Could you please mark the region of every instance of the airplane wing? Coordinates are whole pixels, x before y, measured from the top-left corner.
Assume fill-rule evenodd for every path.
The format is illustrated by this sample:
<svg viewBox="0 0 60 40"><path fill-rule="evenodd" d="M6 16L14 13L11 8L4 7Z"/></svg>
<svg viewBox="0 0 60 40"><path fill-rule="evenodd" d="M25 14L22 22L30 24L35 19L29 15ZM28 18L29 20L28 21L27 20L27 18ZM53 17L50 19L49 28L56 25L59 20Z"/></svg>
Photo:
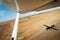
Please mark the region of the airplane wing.
<svg viewBox="0 0 60 40"><path fill-rule="evenodd" d="M45 27L49 27L50 26L44 25Z"/></svg>
<svg viewBox="0 0 60 40"><path fill-rule="evenodd" d="M59 29L53 28L51 29L57 30Z"/></svg>
<svg viewBox="0 0 60 40"><path fill-rule="evenodd" d="M53 27L57 27L54 25L50 26Z"/></svg>

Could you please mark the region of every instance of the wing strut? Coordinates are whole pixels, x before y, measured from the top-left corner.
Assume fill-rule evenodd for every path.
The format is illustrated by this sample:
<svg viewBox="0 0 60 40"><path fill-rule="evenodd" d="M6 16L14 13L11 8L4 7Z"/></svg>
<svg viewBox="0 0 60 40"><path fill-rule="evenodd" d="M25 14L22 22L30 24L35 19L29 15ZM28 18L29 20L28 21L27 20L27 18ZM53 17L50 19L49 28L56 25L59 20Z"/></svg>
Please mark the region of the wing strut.
<svg viewBox="0 0 60 40"><path fill-rule="evenodd" d="M19 17L19 12L18 14L19 10L19 7L17 1L18 0L15 0L16 7L17 9L17 13L15 22L14 27L12 34L11 40L17 40L17 33L18 29Z"/></svg>

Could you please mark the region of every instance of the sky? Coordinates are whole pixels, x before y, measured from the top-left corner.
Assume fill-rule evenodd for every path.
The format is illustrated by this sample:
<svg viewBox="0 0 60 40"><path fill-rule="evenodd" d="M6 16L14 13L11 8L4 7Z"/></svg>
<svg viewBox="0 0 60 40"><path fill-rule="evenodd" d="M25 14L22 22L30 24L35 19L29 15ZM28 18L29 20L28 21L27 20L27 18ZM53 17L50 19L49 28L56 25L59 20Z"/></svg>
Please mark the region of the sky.
<svg viewBox="0 0 60 40"><path fill-rule="evenodd" d="M4 4L0 2L0 22L3 22L11 20L16 18L16 16L17 12L16 12Z"/></svg>

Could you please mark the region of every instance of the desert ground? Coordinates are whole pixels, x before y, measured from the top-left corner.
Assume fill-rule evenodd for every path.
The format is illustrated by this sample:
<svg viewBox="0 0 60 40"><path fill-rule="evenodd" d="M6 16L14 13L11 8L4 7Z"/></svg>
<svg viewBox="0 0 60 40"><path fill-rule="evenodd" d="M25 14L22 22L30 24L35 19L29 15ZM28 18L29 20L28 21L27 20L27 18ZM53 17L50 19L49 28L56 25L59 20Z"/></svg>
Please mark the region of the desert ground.
<svg viewBox="0 0 60 40"><path fill-rule="evenodd" d="M11 40L11 37L14 24L14 21L6 21L8 22L4 22L0 23L0 40Z"/></svg>
<svg viewBox="0 0 60 40"><path fill-rule="evenodd" d="M17 36L17 40L60 40L60 9L52 11L46 13L38 14L36 15L26 17L19 20L19 27L18 27L18 36ZM10 21L11 22L3 23L4 25L1 24L0 22L0 31L1 33L0 34L1 36L0 37L1 39L0 40L10 40L11 38L12 31L14 26L14 21ZM47 32L46 27L44 25L47 25L50 26L54 24L58 30L56 31L56 30L49 30ZM2 27L2 28L1 28ZM5 27L5 28L4 27ZM3 30L4 29L4 30ZM4 36L4 37L3 37Z"/></svg>
<svg viewBox="0 0 60 40"><path fill-rule="evenodd" d="M52 11L45 13L32 16L21 19L19 22L18 35L18 40L60 40L60 9L54 11ZM57 31L55 30L50 31L52 30L49 30L47 31L45 26L43 25L47 25L50 26L54 24L58 30Z"/></svg>
<svg viewBox="0 0 60 40"><path fill-rule="evenodd" d="M57 10L53 11L52 11L45 13L35 15L27 17L25 17L19 20L18 34L17 39L18 40L60 40L60 9ZM11 38L11 36L14 24L14 21L8 21L10 22L2 23L4 24L0 23L0 29L1 27L0 32L0 33L1 37L0 35L1 40L10 40ZM58 30L49 30L47 31L45 26L43 25L47 25L50 26L54 24ZM3 36L4 36L4 37L3 38Z"/></svg>

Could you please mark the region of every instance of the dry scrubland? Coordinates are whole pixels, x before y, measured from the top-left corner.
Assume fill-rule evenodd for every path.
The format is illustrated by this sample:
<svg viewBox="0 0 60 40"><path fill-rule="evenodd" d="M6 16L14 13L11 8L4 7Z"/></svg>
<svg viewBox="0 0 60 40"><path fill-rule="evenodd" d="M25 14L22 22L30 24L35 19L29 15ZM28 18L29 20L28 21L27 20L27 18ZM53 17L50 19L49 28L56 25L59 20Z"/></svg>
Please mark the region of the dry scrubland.
<svg viewBox="0 0 60 40"><path fill-rule="evenodd" d="M0 40L11 40L11 36L13 28L14 22L15 21L8 21L10 22L6 22L0 23Z"/></svg>

